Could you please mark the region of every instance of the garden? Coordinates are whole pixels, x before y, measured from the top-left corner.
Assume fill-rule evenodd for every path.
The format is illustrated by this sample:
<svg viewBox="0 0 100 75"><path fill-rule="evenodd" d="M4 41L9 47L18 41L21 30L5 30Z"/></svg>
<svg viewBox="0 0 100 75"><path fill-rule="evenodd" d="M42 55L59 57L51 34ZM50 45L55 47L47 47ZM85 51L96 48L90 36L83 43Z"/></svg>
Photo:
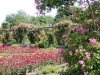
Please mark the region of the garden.
<svg viewBox="0 0 100 75"><path fill-rule="evenodd" d="M12 26L10 29L7 29L1 28L0 35L0 42L1 40L0 47L0 75L100 75L100 12L100 1L90 0L90 2L87 0L82 2L82 0L78 0L79 5L80 3L80 7L78 8L69 4L67 7L64 5L68 11L71 13L66 19L62 19L60 22L56 21L56 22L52 27L40 26L32 24L26 23L21 22L17 25ZM58 6L56 5L50 5L49 3L47 0L47 5L41 0L40 0L44 7L44 5L45 5L52 8L54 6ZM81 5L83 4L88 7L82 7ZM37 5L39 5L39 4L38 0L36 0ZM52 0L52 3L56 4L55 1ZM68 1L63 0L66 2ZM40 6L42 7L41 3ZM62 6L62 1L61 4Z"/></svg>

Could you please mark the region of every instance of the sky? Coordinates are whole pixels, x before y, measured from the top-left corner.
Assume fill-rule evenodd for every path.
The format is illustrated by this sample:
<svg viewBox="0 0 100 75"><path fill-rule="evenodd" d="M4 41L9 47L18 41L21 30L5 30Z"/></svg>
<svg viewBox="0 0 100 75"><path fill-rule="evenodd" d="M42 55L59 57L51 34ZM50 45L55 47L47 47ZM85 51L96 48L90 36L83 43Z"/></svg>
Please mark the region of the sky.
<svg viewBox="0 0 100 75"><path fill-rule="evenodd" d="M6 15L14 13L16 14L18 10L23 10L24 11L28 14L32 16L36 16L37 11L35 7L36 6L34 2L34 0L0 0L0 27L3 21L4 22ZM53 9L50 13L46 13L46 15L50 15L54 17L56 14L56 10Z"/></svg>

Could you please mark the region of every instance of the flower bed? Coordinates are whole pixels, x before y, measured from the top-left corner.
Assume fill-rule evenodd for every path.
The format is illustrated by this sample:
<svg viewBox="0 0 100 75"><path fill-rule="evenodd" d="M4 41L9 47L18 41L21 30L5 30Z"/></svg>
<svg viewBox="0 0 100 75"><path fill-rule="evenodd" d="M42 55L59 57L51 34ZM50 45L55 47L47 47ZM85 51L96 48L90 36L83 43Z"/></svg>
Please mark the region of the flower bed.
<svg viewBox="0 0 100 75"><path fill-rule="evenodd" d="M0 53L32 53L40 49L38 48L40 47L36 47L38 46L32 48L26 47L19 47L7 46L0 46Z"/></svg>
<svg viewBox="0 0 100 75"><path fill-rule="evenodd" d="M21 73L22 72L26 73L26 70L31 68L32 71L33 69L33 68L46 65L46 64L50 64L59 63L59 61L61 58L62 57L58 55L57 51L51 51L53 50L46 51L44 49L39 49L38 47L31 48L25 47L17 47L3 46L5 47L1 46L0 49L0 53L4 53L6 54L1 57L0 58L0 73L1 75L4 74L4 75L9 74L14 74L16 73L17 75ZM43 50L45 51L41 51Z"/></svg>

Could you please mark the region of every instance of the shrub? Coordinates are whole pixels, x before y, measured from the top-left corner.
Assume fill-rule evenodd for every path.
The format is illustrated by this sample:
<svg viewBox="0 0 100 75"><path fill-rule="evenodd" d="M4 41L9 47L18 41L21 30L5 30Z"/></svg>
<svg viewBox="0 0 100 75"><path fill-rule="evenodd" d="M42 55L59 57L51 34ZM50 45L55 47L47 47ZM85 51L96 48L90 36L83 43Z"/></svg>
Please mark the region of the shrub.
<svg viewBox="0 0 100 75"><path fill-rule="evenodd" d="M68 24L67 21L63 21L58 23L54 26L54 35L56 40L58 44L58 45L62 45L63 44L63 40L61 39L63 35L67 33Z"/></svg>
<svg viewBox="0 0 100 75"><path fill-rule="evenodd" d="M67 42L63 45L65 45L65 49L63 50L59 49L60 55L62 55L64 59L68 64L67 63L67 68L65 72L63 70L60 75L74 75L72 74L79 75L99 75L100 73L100 65L99 67L100 61L100 50L99 52L100 45L99 40L100 42L100 28L98 24L95 24L95 19L99 17L97 15L96 13L98 13L98 15L100 15L97 11L93 11L97 9L98 11L97 7L100 8L100 4L96 6L92 5L90 7L92 8L88 8L87 11L79 10L76 11L76 14L72 15L71 19L72 19L73 22L78 23L78 25L75 29L74 27L73 33L70 32L67 36L67 38L63 38L65 39L63 40ZM89 11L90 11L93 13L90 18L88 15L89 15ZM84 19L84 23L83 21Z"/></svg>
<svg viewBox="0 0 100 75"><path fill-rule="evenodd" d="M29 40L30 40L31 44L34 44L39 41L38 34L39 36L38 29L39 28L33 28L30 30L29 31L27 35Z"/></svg>
<svg viewBox="0 0 100 75"><path fill-rule="evenodd" d="M7 45L8 42L10 42L10 32L6 32L5 31L4 36L2 40L3 45Z"/></svg>
<svg viewBox="0 0 100 75"><path fill-rule="evenodd" d="M21 23L17 26L12 27L14 28L13 35L14 39L19 43L21 44L23 39L25 36L26 34L27 36L28 29L31 29L32 27L32 25L30 24Z"/></svg>

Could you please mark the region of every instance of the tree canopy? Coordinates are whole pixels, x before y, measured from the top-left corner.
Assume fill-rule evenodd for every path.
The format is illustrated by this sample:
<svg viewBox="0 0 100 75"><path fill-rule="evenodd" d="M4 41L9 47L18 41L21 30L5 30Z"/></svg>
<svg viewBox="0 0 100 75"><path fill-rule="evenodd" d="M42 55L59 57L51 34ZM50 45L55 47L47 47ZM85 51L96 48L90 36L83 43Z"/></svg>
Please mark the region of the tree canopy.
<svg viewBox="0 0 100 75"><path fill-rule="evenodd" d="M36 16L31 16L25 13L25 12L21 10L16 13L18 14L8 14L5 19L6 20L2 23L2 27L5 28L10 28L15 25L18 25L20 22L34 24L35 25L44 26L51 23L52 25L54 22L54 21L53 17L49 16L38 16L34 17Z"/></svg>
<svg viewBox="0 0 100 75"><path fill-rule="evenodd" d="M44 10L50 10L52 8L59 8L63 6L73 5L76 1L77 0L35 0L35 2L38 6L38 8L40 8Z"/></svg>
<svg viewBox="0 0 100 75"><path fill-rule="evenodd" d="M23 10L20 10L16 13L18 14L8 14L5 19L6 20L2 23L2 27L5 28L9 28L14 25L18 25L21 21L22 22L28 23L28 20L30 16L26 14Z"/></svg>

